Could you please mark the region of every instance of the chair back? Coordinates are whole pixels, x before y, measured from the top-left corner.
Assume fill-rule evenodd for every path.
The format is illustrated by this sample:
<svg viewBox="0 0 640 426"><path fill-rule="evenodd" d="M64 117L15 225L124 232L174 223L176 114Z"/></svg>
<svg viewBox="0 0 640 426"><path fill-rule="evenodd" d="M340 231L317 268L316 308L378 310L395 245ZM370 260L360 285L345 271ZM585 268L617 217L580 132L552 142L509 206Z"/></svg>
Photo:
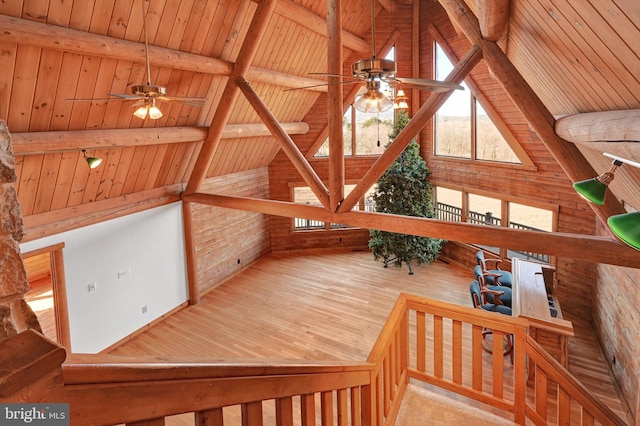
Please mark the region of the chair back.
<svg viewBox="0 0 640 426"><path fill-rule="evenodd" d="M474 280L470 285L470 293L472 301L473 307L476 308L481 308L483 303L482 295L480 285L478 281Z"/></svg>
<svg viewBox="0 0 640 426"><path fill-rule="evenodd" d="M475 257L476 257L477 264L483 269L481 270L486 270L486 264L484 254L481 250L477 252Z"/></svg>

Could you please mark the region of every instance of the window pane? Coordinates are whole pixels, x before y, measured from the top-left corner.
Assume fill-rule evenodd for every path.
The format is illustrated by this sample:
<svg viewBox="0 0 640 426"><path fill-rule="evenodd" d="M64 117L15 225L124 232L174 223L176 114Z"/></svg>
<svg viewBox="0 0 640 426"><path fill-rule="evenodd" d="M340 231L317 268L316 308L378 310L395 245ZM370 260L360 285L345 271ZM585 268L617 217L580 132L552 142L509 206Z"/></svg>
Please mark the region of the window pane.
<svg viewBox="0 0 640 426"><path fill-rule="evenodd" d="M510 227L516 228L540 230L550 232L553 230L553 213L552 211L510 202L509 205Z"/></svg>
<svg viewBox="0 0 640 426"><path fill-rule="evenodd" d="M460 222L462 218L462 192L440 187L436 187L436 201L437 199L436 217L440 220Z"/></svg>
<svg viewBox="0 0 640 426"><path fill-rule="evenodd" d="M316 206L323 206L309 187L294 187L294 203ZM323 221L319 221L301 218L294 218L294 229L320 229L325 227L325 223Z"/></svg>
<svg viewBox="0 0 640 426"><path fill-rule="evenodd" d="M504 162L515 163L519 164L521 163L511 148L487 114L478 101L475 101L476 113L476 157L480 160Z"/></svg>
<svg viewBox="0 0 640 426"><path fill-rule="evenodd" d="M466 158L471 158L471 96L470 91L466 85L462 83L464 90L454 90L442 107L437 111L435 121L435 154L439 155ZM442 49L436 43L436 79L443 81L453 68L453 66Z"/></svg>
<svg viewBox="0 0 640 426"><path fill-rule="evenodd" d="M511 202L509 204L509 227L519 229L534 230L551 232L553 229L553 211L546 210L524 205ZM512 250L508 250L509 257L518 257L528 259L532 259L546 263L550 263L550 256L545 254Z"/></svg>
<svg viewBox="0 0 640 426"><path fill-rule="evenodd" d="M321 146L314 155L314 157L328 157L329 155L329 144L328 137L323 143Z"/></svg>
<svg viewBox="0 0 640 426"><path fill-rule="evenodd" d="M469 194L469 211L468 222L478 224L500 226L501 200L482 196L473 194Z"/></svg>
<svg viewBox="0 0 640 426"><path fill-rule="evenodd" d="M356 115L356 155L378 155L382 153L388 142L388 136L391 132L393 125L393 109L382 113L364 113L357 110Z"/></svg>

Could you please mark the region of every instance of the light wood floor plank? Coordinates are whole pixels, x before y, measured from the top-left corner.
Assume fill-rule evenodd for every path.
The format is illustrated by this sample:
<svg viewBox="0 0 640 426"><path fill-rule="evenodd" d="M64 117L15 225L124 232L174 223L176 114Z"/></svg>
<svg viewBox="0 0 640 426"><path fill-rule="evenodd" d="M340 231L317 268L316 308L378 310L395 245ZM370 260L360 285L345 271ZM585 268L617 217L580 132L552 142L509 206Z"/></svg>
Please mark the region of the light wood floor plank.
<svg viewBox="0 0 640 426"><path fill-rule="evenodd" d="M273 253L204 295L200 304L187 307L113 350L112 354L192 355L313 359L335 359L361 361L366 359L398 295L404 292L470 306L469 284L473 278L472 271L440 261L414 268L415 275L409 276L406 269L385 268L367 252L343 252L307 255ZM612 378L590 324L573 320L576 336L570 340L569 370L625 419L625 414ZM470 369L471 359L463 356L463 361Z"/></svg>

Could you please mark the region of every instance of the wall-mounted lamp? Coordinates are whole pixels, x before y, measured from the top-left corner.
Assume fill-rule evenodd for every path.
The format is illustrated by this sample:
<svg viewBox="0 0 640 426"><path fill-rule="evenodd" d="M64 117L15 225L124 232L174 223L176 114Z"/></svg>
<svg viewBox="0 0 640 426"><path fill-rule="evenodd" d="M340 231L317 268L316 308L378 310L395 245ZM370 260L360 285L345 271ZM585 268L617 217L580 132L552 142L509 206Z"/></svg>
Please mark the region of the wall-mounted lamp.
<svg viewBox="0 0 640 426"><path fill-rule="evenodd" d="M640 163L618 157L604 152L604 156L613 159L612 166L610 170L595 178L575 183L574 187L578 193L586 199L596 204L603 205L607 188L609 184L613 179L613 174L616 168L620 166L624 163L635 167L640 168ZM609 217L607 223L611 231L622 241L636 250L640 250L640 212L635 211Z"/></svg>
<svg viewBox="0 0 640 426"><path fill-rule="evenodd" d="M93 169L97 167L101 164L102 160L102 158L96 157L91 157L87 155L86 149L83 149L82 151L84 158L88 165L90 169Z"/></svg>

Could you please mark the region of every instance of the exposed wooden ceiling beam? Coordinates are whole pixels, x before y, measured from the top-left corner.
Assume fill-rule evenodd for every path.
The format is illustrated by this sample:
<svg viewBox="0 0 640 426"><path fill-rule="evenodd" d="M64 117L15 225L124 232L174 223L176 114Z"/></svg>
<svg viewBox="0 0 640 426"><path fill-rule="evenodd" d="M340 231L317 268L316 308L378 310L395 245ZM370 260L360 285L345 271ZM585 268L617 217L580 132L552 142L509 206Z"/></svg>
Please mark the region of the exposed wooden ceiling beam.
<svg viewBox="0 0 640 426"><path fill-rule="evenodd" d="M507 247L511 249L541 253L586 261L631 267L637 267L640 257L639 252L610 238L586 235L537 231L528 231L503 227L494 227L457 222L450 222L433 219L394 215L374 212L351 211L343 213L333 213L323 208L279 201L197 193L183 196L183 201L193 202L284 217L298 217L333 223L340 223L352 226L427 237L439 238L448 240L502 247Z"/></svg>
<svg viewBox="0 0 640 426"><path fill-rule="evenodd" d="M351 210L365 194L382 175L409 144L418 132L425 126L427 122L445 102L453 91L439 93L433 93L404 128L365 174L339 207L338 212L344 213ZM461 83L475 66L482 58L482 53L479 48L473 46L471 50L457 63L445 80L450 82Z"/></svg>
<svg viewBox="0 0 640 426"><path fill-rule="evenodd" d="M95 56L106 57L114 59L139 63L145 63L144 44L62 27L58 27L24 19L0 15L0 28L2 32L3 42ZM167 67L186 71L229 76L233 69L233 64L223 60L149 45L149 52L154 66ZM306 88L313 91L326 92L326 81L284 73L257 67L250 67L246 74L249 80L295 88Z"/></svg>
<svg viewBox="0 0 640 426"><path fill-rule="evenodd" d="M640 108L630 110L624 110L593 112L572 115L559 118L555 124L555 131L558 136L572 143L581 144L593 149L635 161L640 163Z"/></svg>
<svg viewBox="0 0 640 426"><path fill-rule="evenodd" d="M326 19L315 14L309 10L291 0L279 0L276 9L276 13L280 14L293 21L316 33L327 37L327 26ZM371 48L369 43L363 39L352 34L347 31L342 30L343 46L351 50L358 52L368 52Z"/></svg>
<svg viewBox="0 0 640 426"><path fill-rule="evenodd" d="M510 7L510 0L476 0L476 5L480 30L483 38L487 40L497 42L502 39L507 37L509 21Z"/></svg>
<svg viewBox="0 0 640 426"><path fill-rule="evenodd" d="M245 79L238 77L238 86L258 115L279 143L281 147L303 179L314 193L323 206L329 208L329 194L327 189L324 184L295 144L256 93Z"/></svg>
<svg viewBox="0 0 640 426"><path fill-rule="evenodd" d="M85 149L104 149L118 147L181 143L203 141L207 136L209 128L205 127L164 127L158 128L91 130L16 133L11 134L13 151L15 155L25 155L52 152L70 151ZM250 124L226 124L220 139L245 138L250 137L271 136L271 132L264 123L254 123ZM304 122L279 123L287 134L306 134L309 130L309 125Z"/></svg>
<svg viewBox="0 0 640 426"><path fill-rule="evenodd" d="M478 20L463 0L439 0L440 4L445 8L451 20L459 26L471 43L480 47L483 52L483 58L503 88L527 120L538 136L556 160L570 180L577 181L593 178L597 174L575 145L565 141L556 135L554 127L555 119L540 99L501 49L496 42L485 40L480 31ZM594 204L590 204L595 214L605 224L608 217L626 212L620 202L610 195L604 205L600 206Z"/></svg>
<svg viewBox="0 0 640 426"><path fill-rule="evenodd" d="M240 92L238 84L240 78L245 78L248 70L257 50L258 46L276 6L277 0L263 0L258 5L245 38L240 49L237 60L220 99L220 103L212 120L207 138L203 144L186 187L186 193L196 192L205 179L212 160L220 144L221 137Z"/></svg>

